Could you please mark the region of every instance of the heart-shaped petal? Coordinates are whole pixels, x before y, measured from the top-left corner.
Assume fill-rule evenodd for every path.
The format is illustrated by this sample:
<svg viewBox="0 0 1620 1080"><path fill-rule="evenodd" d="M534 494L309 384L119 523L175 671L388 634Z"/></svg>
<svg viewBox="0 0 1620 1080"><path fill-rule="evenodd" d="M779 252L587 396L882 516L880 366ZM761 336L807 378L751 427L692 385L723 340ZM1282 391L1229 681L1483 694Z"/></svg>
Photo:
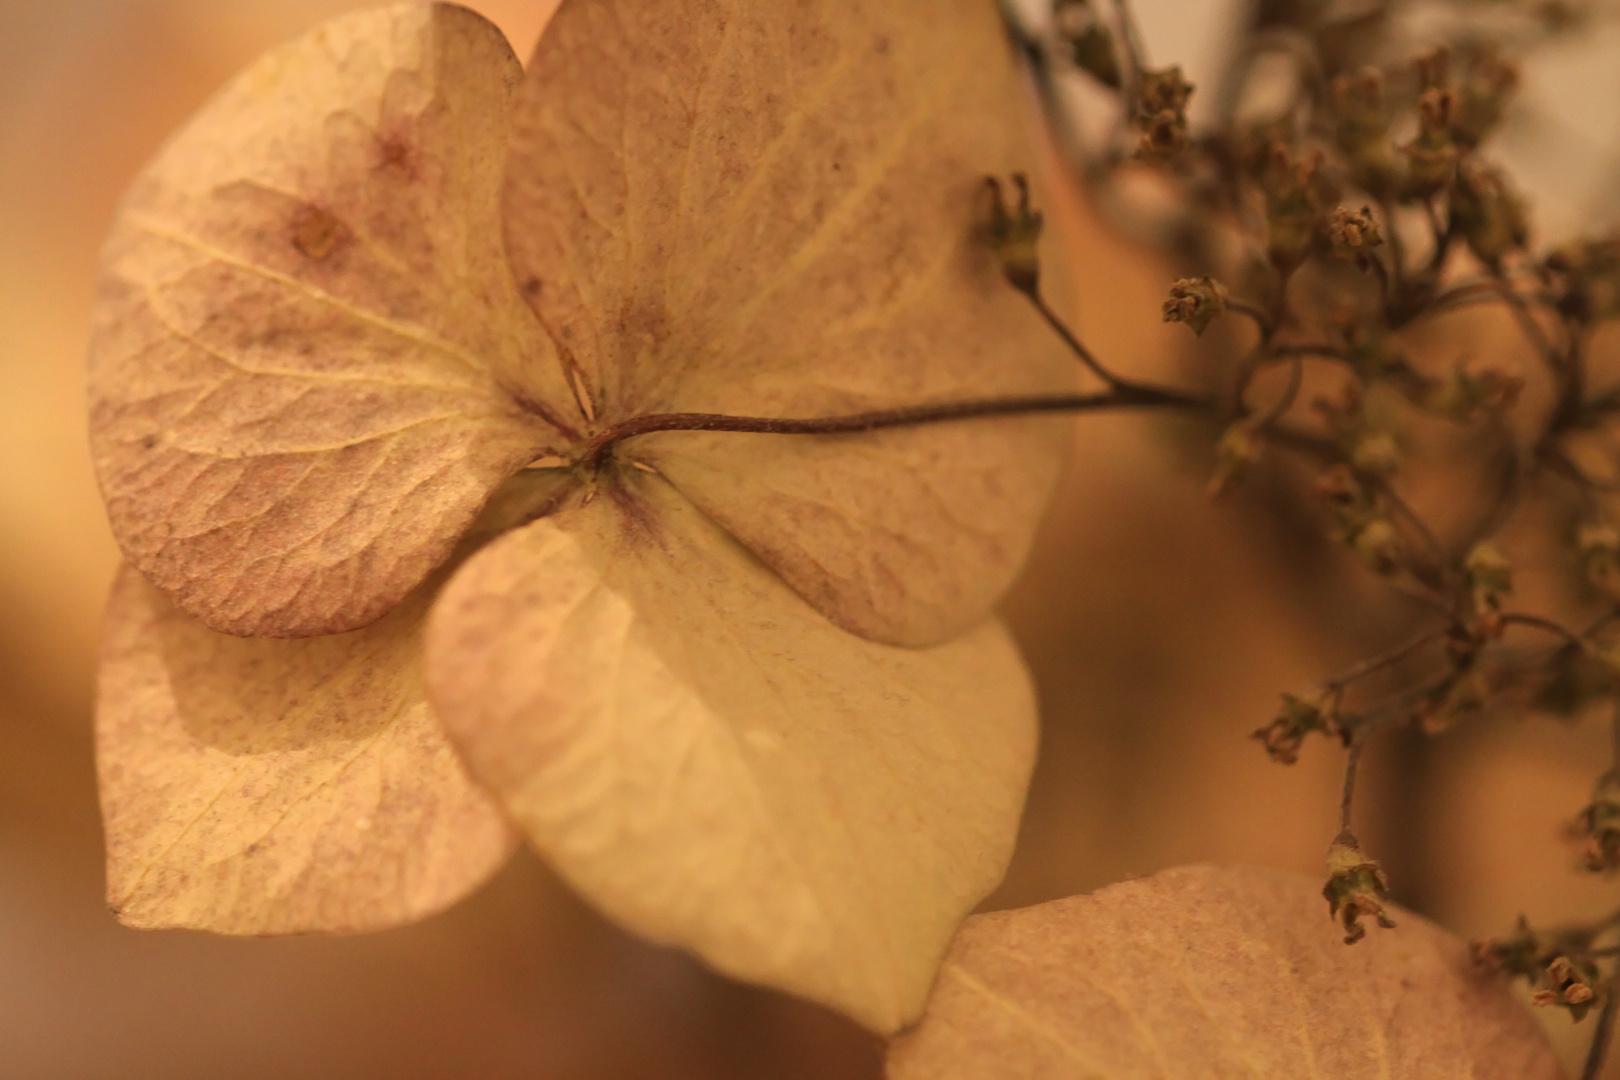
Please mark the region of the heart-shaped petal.
<svg viewBox="0 0 1620 1080"><path fill-rule="evenodd" d="M849 635L817 613L663 480L630 470L604 478L597 498L496 540L461 568L436 605L426 637L430 696L475 776L497 793L536 846L573 885L617 920L651 938L688 947L725 972L802 994L845 1011L877 1031L890 1032L917 1016L944 946L960 919L997 883L1011 852L1035 744L1034 703L1026 674L1004 630L990 623L946 645L920 651L873 644Z"/></svg>
<svg viewBox="0 0 1620 1080"><path fill-rule="evenodd" d="M105 254L91 359L91 443L114 531L128 559L185 610L216 630L239 634L293 636L342 631L369 623L399 601L445 558L500 481L559 438L569 421L546 403L569 400L548 339L517 294L503 254L498 207L511 95L522 70L497 28L463 8L412 4L345 16L264 57L236 79L167 145L126 196Z"/></svg>
<svg viewBox="0 0 1620 1080"><path fill-rule="evenodd" d="M583 398L604 423L660 410L803 417L1065 388L1076 367L1027 301L1004 282L974 220L984 212L985 175L1036 171L1025 98L991 0L694 0L567 0L552 21L531 63L516 112L506 202L508 248L525 293L564 351ZM1068 426L1047 420L919 427L875 443L667 436L645 446L661 472L838 624L873 640L932 645L982 622L1021 564L1057 471Z"/></svg>

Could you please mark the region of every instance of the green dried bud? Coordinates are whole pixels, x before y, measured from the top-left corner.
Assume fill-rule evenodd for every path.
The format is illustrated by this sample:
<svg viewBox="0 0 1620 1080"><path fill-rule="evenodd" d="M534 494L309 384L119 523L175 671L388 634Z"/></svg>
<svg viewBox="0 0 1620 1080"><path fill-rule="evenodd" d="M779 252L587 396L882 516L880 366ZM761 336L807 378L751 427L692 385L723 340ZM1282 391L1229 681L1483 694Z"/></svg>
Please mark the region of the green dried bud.
<svg viewBox="0 0 1620 1080"><path fill-rule="evenodd" d="M1481 413L1502 413L1513 406L1523 389L1524 380L1499 368L1489 367L1473 370L1460 361L1447 381L1438 385L1424 404L1432 411L1458 421L1466 421Z"/></svg>
<svg viewBox="0 0 1620 1080"><path fill-rule="evenodd" d="M1337 200L1337 194L1322 167L1325 159L1321 150L1312 149L1295 158L1285 146L1274 147L1260 184L1266 197L1269 253L1274 264L1285 271L1296 267L1309 253L1324 225L1326 206Z"/></svg>
<svg viewBox="0 0 1620 1080"><path fill-rule="evenodd" d="M1502 938L1474 940L1469 944L1474 964L1489 973L1533 979L1541 968L1540 956L1544 947L1540 937L1533 931L1525 918L1520 916L1512 935Z"/></svg>
<svg viewBox="0 0 1620 1080"><path fill-rule="evenodd" d="M1039 241L1044 224L1042 213L1031 209L1031 196L1027 177L1016 173L1011 179L1018 192L1017 208L1009 208L1000 181L993 177L986 178L991 197L991 205L988 229L989 241L999 260L1005 277L1019 291L1033 295L1038 291L1040 274Z"/></svg>
<svg viewBox="0 0 1620 1080"><path fill-rule="evenodd" d="M1401 458L1399 444L1393 433L1382 430L1367 430L1355 440L1350 451L1351 461L1357 469L1379 476L1393 476L1399 469Z"/></svg>
<svg viewBox="0 0 1620 1080"><path fill-rule="evenodd" d="M1209 494L1216 496L1222 495L1231 489L1263 455L1263 446L1257 435L1251 428L1240 422L1227 428L1215 445L1216 464L1208 486Z"/></svg>
<svg viewBox="0 0 1620 1080"><path fill-rule="evenodd" d="M1408 160L1407 172L1403 186L1403 194L1410 198L1427 198L1446 188L1452 182L1461 152L1453 139L1451 129L1457 98L1449 91L1433 88L1425 91L1419 101L1420 132L1413 141L1402 148Z"/></svg>
<svg viewBox="0 0 1620 1080"><path fill-rule="evenodd" d="M1162 161L1171 159L1185 149L1189 139L1189 128L1184 115L1165 110L1139 120L1141 134L1138 142L1137 153L1138 158L1150 161Z"/></svg>
<svg viewBox="0 0 1620 1080"><path fill-rule="evenodd" d="M1465 149L1476 148L1500 122L1508 100L1519 84L1520 72L1516 65L1505 59L1495 47L1487 44L1474 49L1469 56L1458 91L1458 104L1453 121L1453 137Z"/></svg>
<svg viewBox="0 0 1620 1080"><path fill-rule="evenodd" d="M1504 171L1471 158L1459 168L1451 194L1451 227L1460 233L1472 251L1488 266L1497 267L1508 253L1525 248L1529 238L1528 206L1524 199L1512 189Z"/></svg>
<svg viewBox="0 0 1620 1080"><path fill-rule="evenodd" d="M1399 179L1400 168L1389 133L1390 118L1385 99L1383 74L1377 69L1368 67L1354 74L1337 76L1331 86L1336 124L1336 141L1348 167L1350 177L1357 186L1380 197L1392 193Z"/></svg>
<svg viewBox="0 0 1620 1080"><path fill-rule="evenodd" d="M1376 573L1383 575L1393 574L1400 568L1402 560L1402 547L1399 534L1392 522L1383 517L1371 517L1352 531L1347 532L1346 537L1353 551L1362 562Z"/></svg>
<svg viewBox="0 0 1620 1080"><path fill-rule="evenodd" d="M1419 83L1423 90L1445 89L1450 83L1451 52L1446 46L1440 46L1416 58L1414 64Z"/></svg>
<svg viewBox="0 0 1620 1080"><path fill-rule="evenodd" d="M1499 599L1512 590L1512 568L1506 557L1494 543L1487 540L1475 544L1465 557L1463 569L1467 582L1476 595L1476 600L1482 595L1488 596L1494 606L1499 606Z"/></svg>
<svg viewBox="0 0 1620 1080"><path fill-rule="evenodd" d="M1187 146L1189 130L1185 109L1194 87L1183 78L1180 68L1174 66L1166 69L1143 71L1135 113L1136 123L1141 132L1137 151L1138 157L1148 160L1165 160L1175 157Z"/></svg>
<svg viewBox="0 0 1620 1080"><path fill-rule="evenodd" d="M1343 738L1343 733L1321 696L1303 697L1284 692L1282 708L1270 724L1255 731L1251 736L1262 742L1268 755L1276 762L1289 765L1296 763L1305 738L1313 732Z"/></svg>
<svg viewBox="0 0 1620 1080"><path fill-rule="evenodd" d="M1167 111L1183 115L1195 86L1186 81L1179 66L1172 66L1164 69L1142 71L1138 102L1138 116L1149 116Z"/></svg>
<svg viewBox="0 0 1620 1080"><path fill-rule="evenodd" d="M1227 309L1228 292L1216 278L1203 277L1194 279L1179 279L1171 285L1168 298L1162 306L1164 322L1180 322L1186 324L1200 337L1210 323Z"/></svg>
<svg viewBox="0 0 1620 1080"><path fill-rule="evenodd" d="M1574 538L1587 580L1594 586L1614 597L1620 598L1620 531L1607 521L1595 520L1579 524Z"/></svg>
<svg viewBox="0 0 1620 1080"><path fill-rule="evenodd" d="M1436 735L1449 729L1459 720L1482 711L1489 702L1490 688L1478 671L1462 670L1426 695L1413 712L1412 718L1426 735ZM1465 667L1473 662L1471 658L1465 661Z"/></svg>
<svg viewBox="0 0 1620 1080"><path fill-rule="evenodd" d="M1333 505L1342 508L1346 508L1366 504L1366 494L1351 469L1341 465L1332 467L1318 475L1314 482L1314 489L1318 495Z"/></svg>
<svg viewBox="0 0 1620 1080"><path fill-rule="evenodd" d="M1060 0L1054 12L1054 23L1057 34L1068 46L1074 65L1108 87L1117 90L1122 87L1122 74L1114 34L1096 14L1088 0Z"/></svg>
<svg viewBox="0 0 1620 1080"><path fill-rule="evenodd" d="M1328 850L1327 859L1329 878L1323 890L1324 897L1329 903L1331 915L1338 919L1345 932L1344 944L1354 944L1362 939L1366 932L1360 920L1370 916L1383 928L1390 929L1396 925L1386 912L1384 905L1388 900L1388 882L1380 866L1363 855L1355 837L1348 830L1340 833Z"/></svg>
<svg viewBox="0 0 1620 1080"><path fill-rule="evenodd" d="M1620 317L1620 238L1611 236L1578 240L1565 245L1547 257L1546 268L1564 276L1564 290L1558 301L1559 312L1571 318L1588 321Z"/></svg>
<svg viewBox="0 0 1620 1080"><path fill-rule="evenodd" d="M1600 779L1590 804L1583 808L1572 825L1571 832L1582 845L1581 861L1586 870L1595 873L1611 874L1620 869L1620 778L1611 773Z"/></svg>

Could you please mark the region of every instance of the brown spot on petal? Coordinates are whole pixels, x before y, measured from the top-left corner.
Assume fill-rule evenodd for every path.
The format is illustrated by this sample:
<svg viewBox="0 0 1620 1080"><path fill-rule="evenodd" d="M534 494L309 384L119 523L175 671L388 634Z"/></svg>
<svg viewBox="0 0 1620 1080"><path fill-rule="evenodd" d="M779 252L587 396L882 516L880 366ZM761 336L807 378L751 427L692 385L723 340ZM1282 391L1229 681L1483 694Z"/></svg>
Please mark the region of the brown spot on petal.
<svg viewBox="0 0 1620 1080"><path fill-rule="evenodd" d="M305 204L294 212L290 229L292 246L301 254L312 261L321 262L326 260L351 239L349 231L345 225L328 211L312 204Z"/></svg>

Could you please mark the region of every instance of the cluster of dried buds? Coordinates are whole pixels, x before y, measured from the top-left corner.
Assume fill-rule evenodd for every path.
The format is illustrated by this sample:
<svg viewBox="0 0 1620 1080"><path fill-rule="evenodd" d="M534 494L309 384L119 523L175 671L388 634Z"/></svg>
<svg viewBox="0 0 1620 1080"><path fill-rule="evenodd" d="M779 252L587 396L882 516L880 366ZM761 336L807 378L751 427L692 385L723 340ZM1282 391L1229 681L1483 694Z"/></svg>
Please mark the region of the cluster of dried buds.
<svg viewBox="0 0 1620 1080"><path fill-rule="evenodd" d="M1533 1002L1538 1006L1565 1008L1577 1022L1610 991L1601 982L1596 964L1589 956L1593 931L1584 928L1550 932L1538 932L1521 916L1514 931L1507 936L1472 942L1474 962L1484 970L1524 980L1531 986Z"/></svg>

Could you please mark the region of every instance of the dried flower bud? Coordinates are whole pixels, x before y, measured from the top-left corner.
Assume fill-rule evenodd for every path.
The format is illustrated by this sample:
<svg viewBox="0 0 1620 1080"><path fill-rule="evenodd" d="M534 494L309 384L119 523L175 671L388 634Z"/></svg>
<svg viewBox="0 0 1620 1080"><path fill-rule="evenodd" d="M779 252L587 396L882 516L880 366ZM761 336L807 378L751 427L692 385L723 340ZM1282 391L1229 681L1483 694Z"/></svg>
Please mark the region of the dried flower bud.
<svg viewBox="0 0 1620 1080"><path fill-rule="evenodd" d="M989 240L1000 262L1005 278L1021 292L1032 295L1038 291L1040 274L1039 241L1043 226L1043 215L1038 211L1032 210L1028 180L1023 174L1014 174L1012 181L1018 192L1017 207L1009 209L1001 182L992 176L986 179L992 197L988 230Z"/></svg>
<svg viewBox="0 0 1620 1080"><path fill-rule="evenodd" d="M1054 12L1054 24L1059 37L1066 43L1075 66L1108 87L1117 90L1123 85L1118 53L1113 32L1096 14L1089 0L1060 0Z"/></svg>
<svg viewBox="0 0 1620 1080"><path fill-rule="evenodd" d="M1472 49L1458 89L1458 103L1453 122L1453 137L1463 148L1470 149L1477 147L1500 122L1508 100L1520 82L1520 70L1493 46L1487 44Z"/></svg>
<svg viewBox="0 0 1620 1080"><path fill-rule="evenodd" d="M1503 597L1512 590L1512 568L1505 556L1495 544L1489 541L1480 541L1467 553L1463 567L1465 579L1471 591L1475 611L1489 636L1496 637L1500 632L1500 614Z"/></svg>
<svg viewBox="0 0 1620 1080"><path fill-rule="evenodd" d="M1582 845L1581 863L1588 872L1611 874L1620 869L1620 778L1611 772L1600 779L1590 804L1583 808L1571 826L1571 832Z"/></svg>
<svg viewBox="0 0 1620 1080"><path fill-rule="evenodd" d="M1318 475L1313 484L1315 492L1331 504L1340 507L1347 507L1361 504L1366 501L1365 493L1351 469L1341 464L1330 468Z"/></svg>
<svg viewBox="0 0 1620 1080"><path fill-rule="evenodd" d="M1227 289L1217 280L1209 276L1193 279L1181 279L1174 282L1162 307L1164 322L1185 322L1196 335L1201 335L1211 322L1225 311L1228 297Z"/></svg>
<svg viewBox="0 0 1620 1080"><path fill-rule="evenodd" d="M1251 736L1261 742L1271 759L1282 764L1291 765L1296 763L1305 738L1313 732L1343 738L1344 734L1321 696L1304 697L1284 692L1282 708L1270 724L1255 731Z"/></svg>
<svg viewBox="0 0 1620 1080"><path fill-rule="evenodd" d="M1514 933L1508 937L1476 940L1470 943L1470 951L1475 964L1486 972L1530 979L1534 979L1542 966L1539 957L1544 947L1540 937L1533 931L1522 914L1517 921Z"/></svg>
<svg viewBox="0 0 1620 1080"><path fill-rule="evenodd" d="M1350 451L1351 461L1357 469L1379 476L1390 477L1399 471L1401 456L1399 444L1393 433L1383 430L1368 430L1355 440Z"/></svg>
<svg viewBox="0 0 1620 1080"><path fill-rule="evenodd" d="M1482 711L1488 703L1490 689L1483 677L1475 670L1461 670L1425 696L1413 711L1412 719L1426 735L1436 735L1448 730L1460 720Z"/></svg>
<svg viewBox="0 0 1620 1080"><path fill-rule="evenodd" d="M1329 878L1322 892L1330 907L1330 914L1336 917L1345 931L1344 944L1354 944L1362 939L1366 932L1360 919L1371 916L1382 927L1389 929L1396 925L1386 912L1384 905L1388 899L1388 882L1380 866L1363 855L1353 834L1346 830L1340 833L1328 850L1327 859Z"/></svg>
<svg viewBox="0 0 1620 1080"><path fill-rule="evenodd" d="M1172 66L1164 69L1143 71L1139 93L1138 114L1145 116L1165 111L1183 114L1195 88L1193 84L1186 81L1179 66Z"/></svg>
<svg viewBox="0 0 1620 1080"><path fill-rule="evenodd" d="M1343 207L1335 207L1328 225L1328 234L1334 254L1341 258L1353 260L1364 267L1368 251L1383 244L1382 236L1369 206L1356 212Z"/></svg>
<svg viewBox="0 0 1620 1080"><path fill-rule="evenodd" d="M1446 188L1452 182L1461 152L1451 136L1452 121L1457 99L1450 91L1432 88L1423 93L1419 101L1420 131L1415 139L1402 148L1407 158L1408 166L1402 193L1411 198L1427 198Z"/></svg>
<svg viewBox="0 0 1620 1080"><path fill-rule="evenodd" d="M1548 256L1545 263L1547 268L1563 277L1564 290L1558 301L1559 311L1568 317L1584 321L1602 320L1620 316L1620 237L1610 236L1575 241L1565 245Z"/></svg>
<svg viewBox="0 0 1620 1080"><path fill-rule="evenodd" d="M1354 74L1337 76L1331 86L1336 124L1336 140L1347 164L1352 182L1379 197L1392 193L1398 180L1400 171L1393 144L1389 136L1390 117L1386 106L1383 73L1369 66Z"/></svg>
<svg viewBox="0 0 1620 1080"><path fill-rule="evenodd" d="M1439 385L1424 404L1433 411L1457 421L1466 421L1481 413L1500 413L1510 408L1517 400L1524 387L1524 379L1491 365L1473 371L1465 361L1457 364L1448 380Z"/></svg>
<svg viewBox="0 0 1620 1080"><path fill-rule="evenodd" d="M1139 157L1148 160L1165 160L1175 157L1186 147L1189 137L1189 128L1185 110L1194 87L1183 78L1180 68L1174 66L1166 69L1144 71L1136 105L1136 123L1141 132L1137 152Z"/></svg>
<svg viewBox="0 0 1620 1080"><path fill-rule="evenodd" d="M1347 539L1353 551L1362 562L1376 573L1386 576L1395 573L1401 566L1403 552L1398 532L1392 522L1383 517L1374 517L1369 519L1358 528L1347 534Z"/></svg>
<svg viewBox="0 0 1620 1080"><path fill-rule="evenodd" d="M1528 207L1524 199L1512 189L1504 171L1471 158L1459 168L1451 194L1451 227L1460 233L1472 251L1488 266L1497 267L1508 253L1525 247L1529 239Z"/></svg>
<svg viewBox="0 0 1620 1080"><path fill-rule="evenodd" d="M1138 120L1141 131L1136 155L1143 160L1169 160L1185 149L1189 136L1189 129L1185 117L1181 114L1166 110Z"/></svg>
<svg viewBox="0 0 1620 1080"><path fill-rule="evenodd" d="M1231 490L1263 455L1263 444L1254 430L1241 422L1228 427L1223 433L1215 446L1216 464L1206 490L1212 496L1220 496Z"/></svg>
<svg viewBox="0 0 1620 1080"><path fill-rule="evenodd" d="M1565 956L1557 956L1547 963L1536 980L1532 998L1533 1004L1544 1007L1555 1006L1567 1008L1573 1020L1580 1021L1596 1001L1597 994L1592 984L1595 973L1588 966L1584 969Z"/></svg>
<svg viewBox="0 0 1620 1080"><path fill-rule="evenodd" d="M1325 206L1337 201L1337 194L1322 167L1326 159L1320 149L1310 149L1295 158L1284 145L1273 148L1268 165L1261 178L1261 186L1266 198L1269 253L1274 264L1285 271L1294 268L1305 258L1323 227L1325 218Z"/></svg>
<svg viewBox="0 0 1620 1080"><path fill-rule="evenodd" d="M1614 597L1620 598L1620 532L1609 522L1600 519L1586 522L1577 527L1575 542L1587 580L1594 586Z"/></svg>
<svg viewBox="0 0 1620 1080"><path fill-rule="evenodd" d="M1443 45L1415 58L1414 64L1420 85L1423 90L1443 89L1450 84L1451 51Z"/></svg>

